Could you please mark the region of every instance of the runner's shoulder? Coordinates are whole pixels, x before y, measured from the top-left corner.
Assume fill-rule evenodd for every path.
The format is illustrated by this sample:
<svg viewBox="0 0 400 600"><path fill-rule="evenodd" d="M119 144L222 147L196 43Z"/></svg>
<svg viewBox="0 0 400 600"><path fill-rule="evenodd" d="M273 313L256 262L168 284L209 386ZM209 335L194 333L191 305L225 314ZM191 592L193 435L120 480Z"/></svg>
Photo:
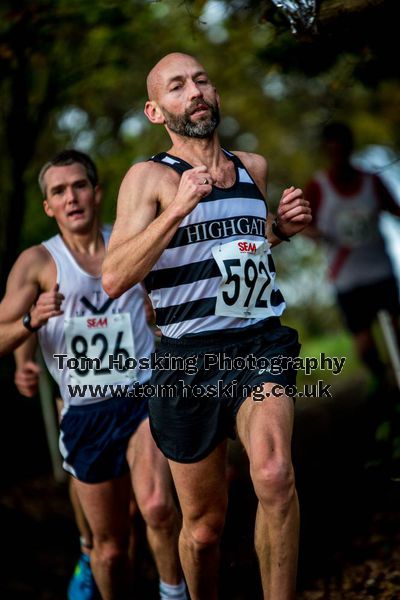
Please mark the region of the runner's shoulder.
<svg viewBox="0 0 400 600"><path fill-rule="evenodd" d="M8 280L9 284L18 285L22 285L28 283L39 283L44 274L51 263L52 258L43 245L35 245L23 251L16 260L10 272Z"/></svg>
<svg viewBox="0 0 400 600"><path fill-rule="evenodd" d="M143 198L149 198L158 197L158 191L163 184L169 180L173 171L165 165L148 160L136 163L128 170L121 184L121 192L130 195L134 192L136 196Z"/></svg>
<svg viewBox="0 0 400 600"><path fill-rule="evenodd" d="M172 171L167 165L149 160L145 161L139 162L131 166L125 176L124 180L130 181L139 179L142 180L142 178L146 181L154 184L159 182L161 178L167 177Z"/></svg>
<svg viewBox="0 0 400 600"><path fill-rule="evenodd" d="M233 153L240 159L251 176L264 196L266 195L267 180L268 170L268 165L266 159L262 156L258 154L238 151Z"/></svg>
<svg viewBox="0 0 400 600"><path fill-rule="evenodd" d="M245 166L252 174L254 173L261 177L266 177L267 172L268 168L268 163L264 156L254 153L239 151L232 152L242 161Z"/></svg>
<svg viewBox="0 0 400 600"><path fill-rule="evenodd" d="M44 246L42 244L38 244L30 247L22 252L17 259L15 265L18 264L18 268L23 269L27 269L30 271L39 271L50 264L52 260L51 256Z"/></svg>

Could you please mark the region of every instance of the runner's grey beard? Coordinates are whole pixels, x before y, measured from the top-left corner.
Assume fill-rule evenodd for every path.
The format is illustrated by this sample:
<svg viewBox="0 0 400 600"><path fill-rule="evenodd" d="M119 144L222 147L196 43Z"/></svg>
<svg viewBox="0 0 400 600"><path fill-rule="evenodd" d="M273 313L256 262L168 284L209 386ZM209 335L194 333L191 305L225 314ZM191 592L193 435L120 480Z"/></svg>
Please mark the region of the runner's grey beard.
<svg viewBox="0 0 400 600"><path fill-rule="evenodd" d="M206 138L210 136L217 127L220 121L220 116L218 107L202 101L202 103L207 105L211 110L211 114L207 118L199 120L195 122L191 121L191 112L193 111L193 107L189 110L185 111L183 115L177 116L170 113L165 109L162 109L166 124L171 131L185 137L202 138Z"/></svg>

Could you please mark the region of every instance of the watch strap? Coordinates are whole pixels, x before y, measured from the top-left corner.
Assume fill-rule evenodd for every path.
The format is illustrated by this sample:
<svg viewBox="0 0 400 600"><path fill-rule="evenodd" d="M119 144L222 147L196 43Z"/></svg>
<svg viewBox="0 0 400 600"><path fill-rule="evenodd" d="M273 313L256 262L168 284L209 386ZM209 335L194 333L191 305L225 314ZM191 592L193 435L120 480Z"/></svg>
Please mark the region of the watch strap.
<svg viewBox="0 0 400 600"><path fill-rule="evenodd" d="M31 333L38 331L40 328L40 326L36 327L33 327L31 324L31 316L30 312L28 312L23 315L22 322L26 329L28 329Z"/></svg>
<svg viewBox="0 0 400 600"><path fill-rule="evenodd" d="M272 232L279 240L283 241L290 242L290 238L281 231L277 222L277 219L275 218L271 225Z"/></svg>

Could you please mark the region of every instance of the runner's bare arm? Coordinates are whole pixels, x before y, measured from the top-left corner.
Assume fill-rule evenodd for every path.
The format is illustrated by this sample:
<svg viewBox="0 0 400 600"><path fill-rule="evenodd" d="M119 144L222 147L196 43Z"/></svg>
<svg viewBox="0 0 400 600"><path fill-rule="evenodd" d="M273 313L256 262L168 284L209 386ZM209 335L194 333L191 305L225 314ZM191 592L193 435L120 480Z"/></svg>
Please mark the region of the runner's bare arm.
<svg viewBox="0 0 400 600"><path fill-rule="evenodd" d="M39 381L39 377L41 370L36 361L37 338L36 334L32 335L14 351L14 356L16 364L14 379L15 384L20 394L24 396L31 397L35 396L38 391Z"/></svg>
<svg viewBox="0 0 400 600"><path fill-rule="evenodd" d="M22 324L22 316L30 310L31 316L31 326L35 328L47 322L48 318L62 313L57 309L57 305L62 297L55 289L41 295L40 274L46 259L44 254L45 250L36 246L25 251L19 256L10 273L7 284L5 296L0 304L0 356L11 352L33 334Z"/></svg>
<svg viewBox="0 0 400 600"><path fill-rule="evenodd" d="M304 198L302 190L293 186L284 190L279 205L276 216L269 212L267 217L266 236L273 247L282 241L273 233L272 226L273 222L276 221L279 230L284 236L291 237L305 228L311 221L311 210L308 201ZM239 152L235 152L243 162L253 178L263 195L267 198L267 186L268 166L265 158L258 154Z"/></svg>
<svg viewBox="0 0 400 600"><path fill-rule="evenodd" d="M118 197L117 216L103 265L103 287L110 297L115 298L140 281L147 275L172 238L184 217L191 212L198 202L211 191L211 177L204 166L194 168L187 171L182 175L178 188L173 193L173 197L166 205L164 210L159 214L160 198L159 190L162 186L162 180L166 167L148 162L135 165L130 169L122 182Z"/></svg>

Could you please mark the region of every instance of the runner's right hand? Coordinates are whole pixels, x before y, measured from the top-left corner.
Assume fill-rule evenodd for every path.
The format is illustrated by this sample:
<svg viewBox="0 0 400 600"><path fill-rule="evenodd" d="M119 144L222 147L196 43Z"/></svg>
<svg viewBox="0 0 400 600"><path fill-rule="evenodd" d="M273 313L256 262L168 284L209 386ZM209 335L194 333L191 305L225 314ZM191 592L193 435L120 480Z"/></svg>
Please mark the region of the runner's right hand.
<svg viewBox="0 0 400 600"><path fill-rule="evenodd" d="M14 378L15 384L20 394L27 397L32 397L36 395L38 391L39 377L41 370L38 364L30 360L25 362L22 366L17 367Z"/></svg>
<svg viewBox="0 0 400 600"><path fill-rule="evenodd" d="M188 215L195 207L201 199L211 193L212 189L212 177L208 172L206 166L202 165L188 170L182 174L177 193L174 200L174 205L179 205L182 209L182 216Z"/></svg>
<svg viewBox="0 0 400 600"><path fill-rule="evenodd" d="M34 327L39 327L43 325L52 317L62 315L64 311L61 311L61 304L65 296L58 291L58 284L55 284L49 292L44 292L40 294L33 309L30 311L31 317L31 325Z"/></svg>

